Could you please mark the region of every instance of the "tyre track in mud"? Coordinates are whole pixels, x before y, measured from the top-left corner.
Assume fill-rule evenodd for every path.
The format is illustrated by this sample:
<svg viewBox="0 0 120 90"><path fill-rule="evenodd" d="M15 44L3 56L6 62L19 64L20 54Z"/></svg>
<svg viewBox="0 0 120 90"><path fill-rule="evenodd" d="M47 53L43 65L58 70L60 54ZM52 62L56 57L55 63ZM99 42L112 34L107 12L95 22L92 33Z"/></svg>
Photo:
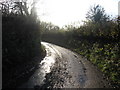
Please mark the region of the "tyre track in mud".
<svg viewBox="0 0 120 90"><path fill-rule="evenodd" d="M54 50L56 51L56 58L54 66L51 71L51 72L46 75L45 84L44 86L43 84L43 87L54 88L111 88L111 86L109 82L110 81L107 81L103 74L89 61L81 56L69 50L62 47L60 47L56 45L48 43L49 47L50 47Z"/></svg>
<svg viewBox="0 0 120 90"><path fill-rule="evenodd" d="M46 49L46 56L40 63L38 67L31 77L19 88L38 88L35 90L42 88L111 88L109 81L107 81L103 74L98 70L96 66L95 66L89 61L85 58L84 58L76 53L64 48L50 43L44 42L42 42Z"/></svg>

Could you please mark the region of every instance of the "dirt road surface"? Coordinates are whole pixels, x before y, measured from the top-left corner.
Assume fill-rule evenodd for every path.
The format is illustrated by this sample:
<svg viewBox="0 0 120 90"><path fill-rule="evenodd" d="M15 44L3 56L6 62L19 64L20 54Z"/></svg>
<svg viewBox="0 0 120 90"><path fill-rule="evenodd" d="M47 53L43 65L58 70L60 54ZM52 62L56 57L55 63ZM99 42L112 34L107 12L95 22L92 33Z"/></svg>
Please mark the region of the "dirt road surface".
<svg viewBox="0 0 120 90"><path fill-rule="evenodd" d="M41 43L45 46L47 55L46 56L40 63L37 69L34 73L29 79L29 80L24 83L24 84L19 87L22 88L30 88L37 87L58 88L109 88L111 87L109 83L103 75L97 68L97 67L93 65L90 61L75 53L69 50L59 46L45 42L43 42Z"/></svg>

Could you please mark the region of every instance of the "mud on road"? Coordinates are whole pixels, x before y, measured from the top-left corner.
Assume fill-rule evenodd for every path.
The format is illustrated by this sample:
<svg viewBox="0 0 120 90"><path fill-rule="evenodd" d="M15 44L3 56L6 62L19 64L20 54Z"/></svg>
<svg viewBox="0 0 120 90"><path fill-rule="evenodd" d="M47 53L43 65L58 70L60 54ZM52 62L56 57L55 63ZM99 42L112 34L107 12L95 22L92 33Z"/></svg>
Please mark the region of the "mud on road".
<svg viewBox="0 0 120 90"><path fill-rule="evenodd" d="M91 62L79 55L69 50L62 47L60 47L56 45L48 43L43 42L42 44L49 47L48 49L50 49L54 50L55 54L54 58L55 60L55 62L51 69L51 72L47 73L44 80L45 84L41 87L46 88L46 87L49 88L111 88L111 86L109 82L104 76L97 68L97 67L92 64ZM52 53L52 51L48 53Z"/></svg>
<svg viewBox="0 0 120 90"><path fill-rule="evenodd" d="M46 51L46 55L44 59L39 63L38 62L38 66L35 71L26 82L22 84L19 88L34 88L39 90L39 88L111 88L111 86L109 82L104 76L91 62L79 55L69 50L59 46L45 42L42 42L42 43L45 47Z"/></svg>

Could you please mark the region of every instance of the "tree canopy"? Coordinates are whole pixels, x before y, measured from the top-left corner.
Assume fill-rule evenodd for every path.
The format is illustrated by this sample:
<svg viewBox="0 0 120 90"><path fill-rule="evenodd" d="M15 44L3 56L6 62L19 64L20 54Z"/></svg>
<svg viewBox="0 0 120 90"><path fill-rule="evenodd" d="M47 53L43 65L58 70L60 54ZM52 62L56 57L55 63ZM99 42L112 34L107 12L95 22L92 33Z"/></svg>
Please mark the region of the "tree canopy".
<svg viewBox="0 0 120 90"><path fill-rule="evenodd" d="M86 18L91 21L96 22L100 22L98 23L103 22L104 22L108 20L109 18L109 17L105 12L104 8L103 8L99 5L93 5L95 6L91 7L87 14L87 17Z"/></svg>

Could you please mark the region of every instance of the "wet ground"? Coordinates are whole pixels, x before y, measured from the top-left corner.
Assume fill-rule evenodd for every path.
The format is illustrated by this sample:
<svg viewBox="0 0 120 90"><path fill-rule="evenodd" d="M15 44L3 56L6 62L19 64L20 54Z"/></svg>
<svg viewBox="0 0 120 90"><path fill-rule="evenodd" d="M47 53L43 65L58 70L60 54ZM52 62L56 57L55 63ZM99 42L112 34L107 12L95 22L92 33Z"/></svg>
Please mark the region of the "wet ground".
<svg viewBox="0 0 120 90"><path fill-rule="evenodd" d="M100 71L92 64L86 59L81 57L81 56L69 50L62 47L60 47L56 45L44 42L41 43L45 46L47 54L45 58L40 62L38 67L34 73L25 83L18 87L21 88L32 88L36 87L53 88L105 88L109 88L111 87L109 83Z"/></svg>

